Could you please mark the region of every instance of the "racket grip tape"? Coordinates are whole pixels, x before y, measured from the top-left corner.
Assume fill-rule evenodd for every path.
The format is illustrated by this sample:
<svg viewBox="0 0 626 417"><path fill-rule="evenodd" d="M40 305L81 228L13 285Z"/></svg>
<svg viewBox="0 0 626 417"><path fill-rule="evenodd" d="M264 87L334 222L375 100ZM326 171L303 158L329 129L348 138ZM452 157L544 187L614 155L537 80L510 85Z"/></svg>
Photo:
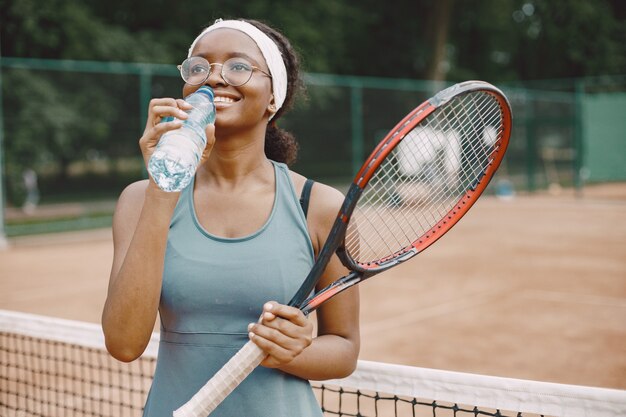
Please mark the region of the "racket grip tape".
<svg viewBox="0 0 626 417"><path fill-rule="evenodd" d="M186 403L172 413L174 417L206 417L261 363L266 356L266 353L251 341L249 341L198 391L187 403Z"/></svg>

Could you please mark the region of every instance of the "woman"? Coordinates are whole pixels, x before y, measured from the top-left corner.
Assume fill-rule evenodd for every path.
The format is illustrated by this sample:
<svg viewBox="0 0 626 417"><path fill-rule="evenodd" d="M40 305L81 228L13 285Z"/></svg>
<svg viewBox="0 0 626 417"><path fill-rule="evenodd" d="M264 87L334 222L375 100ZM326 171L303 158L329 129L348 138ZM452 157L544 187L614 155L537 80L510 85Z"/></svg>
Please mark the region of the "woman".
<svg viewBox="0 0 626 417"><path fill-rule="evenodd" d="M144 417L171 416L173 410L183 405L249 338L268 354L260 366L214 412L211 416L322 416L307 380L345 377L354 370L359 349L357 290L348 290L317 310L317 337L313 337L313 324L299 310L285 305L305 278L325 240L344 197L338 191L322 184L314 184L306 217L298 199L307 180L284 165L295 158L295 143L289 134L277 128L275 122L291 104L299 85L298 60L289 42L279 33L258 21L218 21L203 31L191 45L188 59L181 67L184 97L206 84L214 89L217 115L215 124L206 128L208 143L193 182L180 193L163 193L150 178L130 185L121 194L113 220L114 254L110 283L102 320L107 349L118 360L131 361L139 357L148 343L159 311L161 322L161 341L154 380L144 411ZM163 117L186 118L187 103L179 99L163 98L150 101L147 124L139 145L147 163L162 133L179 128L180 121L160 123ZM345 271L338 259L332 259L319 285L323 287Z"/></svg>

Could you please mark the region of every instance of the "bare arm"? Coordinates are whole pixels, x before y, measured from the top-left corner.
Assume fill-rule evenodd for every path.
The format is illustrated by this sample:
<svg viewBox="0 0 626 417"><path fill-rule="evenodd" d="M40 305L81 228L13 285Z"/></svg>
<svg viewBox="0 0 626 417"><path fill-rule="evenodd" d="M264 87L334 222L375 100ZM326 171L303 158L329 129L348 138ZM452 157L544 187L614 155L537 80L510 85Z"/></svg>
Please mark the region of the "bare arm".
<svg viewBox="0 0 626 417"><path fill-rule="evenodd" d="M113 232L114 254L107 297L102 316L102 324L107 348L112 356L122 361L132 361L141 355L147 346L156 321L161 290L164 261L170 222L180 193L167 193L160 190L153 181L150 179L132 184L125 189L118 202L113 221ZM146 129L139 142L146 165L163 133L180 127L180 121L159 123L163 116L173 116L183 119L188 116L181 109L188 109L189 105L184 100L164 99L151 99ZM214 131L211 125L207 130L207 146L202 161L206 160L214 142Z"/></svg>
<svg viewBox="0 0 626 417"><path fill-rule="evenodd" d="M156 320L160 295L165 251L170 220L178 198L177 194L167 195L156 188L155 184L143 181L131 185L122 193L117 206L113 222L114 255L107 297L103 312L102 322L107 348L114 357L123 361L132 361L142 354L148 343Z"/></svg>
<svg viewBox="0 0 626 417"><path fill-rule="evenodd" d="M265 366L278 368L286 372L305 379L321 380L348 376L355 369L360 346L359 327L359 304L357 287L354 287L336 296L317 310L318 337L311 338L312 324L298 309L272 302L265 305L262 323L251 326L252 340L270 355L261 363ZM313 233L314 246L317 252L321 249L336 217L343 198L340 192L319 184L313 190L309 215L309 226ZM319 290L347 272L337 257L333 256L318 285Z"/></svg>

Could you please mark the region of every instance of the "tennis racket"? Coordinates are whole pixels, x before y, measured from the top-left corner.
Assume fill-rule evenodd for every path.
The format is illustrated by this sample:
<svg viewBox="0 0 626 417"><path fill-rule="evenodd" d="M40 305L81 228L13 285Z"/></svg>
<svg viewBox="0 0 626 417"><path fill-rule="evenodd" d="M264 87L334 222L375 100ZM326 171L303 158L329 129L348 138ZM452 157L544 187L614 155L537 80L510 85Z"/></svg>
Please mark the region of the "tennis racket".
<svg viewBox="0 0 626 417"><path fill-rule="evenodd" d="M378 145L356 175L325 243L311 271L288 305L299 307L306 315L335 295L371 277L410 259L430 246L455 225L482 194L502 161L511 134L512 118L509 102L499 89L483 81L467 81L447 88L425 102L408 114ZM260 364L266 355L257 345L250 341L184 405L174 412L174 417L207 417L237 385ZM334 253L351 272L315 294L311 294Z"/></svg>

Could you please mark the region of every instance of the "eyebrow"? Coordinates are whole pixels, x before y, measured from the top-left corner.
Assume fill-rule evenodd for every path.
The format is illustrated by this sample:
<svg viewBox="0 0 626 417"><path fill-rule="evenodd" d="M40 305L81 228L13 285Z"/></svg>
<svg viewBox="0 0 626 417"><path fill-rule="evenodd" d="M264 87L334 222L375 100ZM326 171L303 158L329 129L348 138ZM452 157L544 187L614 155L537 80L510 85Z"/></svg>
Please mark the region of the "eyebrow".
<svg viewBox="0 0 626 417"><path fill-rule="evenodd" d="M260 67L261 62L260 64L256 59L245 53L241 52L233 52L228 54L226 59L235 58L243 58L248 60L253 64ZM211 60L207 59L207 58L208 54L199 53L201 54L192 55L193 58L195 56L204 58L208 60L207 61L211 62Z"/></svg>

